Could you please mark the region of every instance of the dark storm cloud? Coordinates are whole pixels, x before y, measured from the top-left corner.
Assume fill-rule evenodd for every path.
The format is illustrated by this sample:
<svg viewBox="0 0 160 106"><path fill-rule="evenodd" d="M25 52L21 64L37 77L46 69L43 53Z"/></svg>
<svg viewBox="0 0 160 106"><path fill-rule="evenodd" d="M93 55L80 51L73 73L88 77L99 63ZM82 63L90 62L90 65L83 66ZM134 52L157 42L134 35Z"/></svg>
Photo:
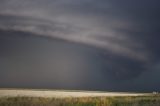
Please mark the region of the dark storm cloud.
<svg viewBox="0 0 160 106"><path fill-rule="evenodd" d="M27 1L23 1L16 0L14 1L7 1L1 6L5 8L3 8L1 13L2 15L11 14L17 17L24 16L30 17L29 19L19 20L14 20L11 22L9 22L13 24L6 27L6 22L0 26L2 27L0 28L7 29L11 29L16 30L27 31L47 36L56 37L67 40L79 43L83 43L86 44L91 45L105 49L115 53L139 60L144 61L148 59L147 56L144 55L144 52L135 51L133 47L138 45L133 42L131 38L127 36L122 34L117 34L117 32L111 27L121 27L126 28L131 27L130 23L124 22L124 20L120 20L116 18L110 13L116 13L114 11L114 7L113 7L109 5L111 3L105 3L106 5L100 2L90 1L91 0L78 2L70 0L66 1L49 1L44 3L44 1L33 1L35 2ZM49 23L43 22L38 22L38 24L30 20L30 18L38 18L37 21L41 19L49 21ZM106 40L102 40L96 39L98 37L107 37ZM114 42L109 42L111 41L107 39L108 38L114 39ZM35 5L38 3L40 5ZM119 42L123 42L122 44ZM8 8L5 7L10 7ZM108 10L106 11L103 10ZM136 42L139 43L141 42Z"/></svg>
<svg viewBox="0 0 160 106"><path fill-rule="evenodd" d="M137 90L141 91L146 90L160 89L156 78L159 77L159 62L160 56L159 38L160 20L159 22L160 15L159 0L140 0L142 1L134 0L124 0L120 1L116 0L69 0L3 0L0 5L0 41L0 56L2 65L1 78L1 85L8 86L10 81L9 78L13 79L13 85L29 86L32 87L36 83L35 87L49 87L53 88L56 87L82 89L120 90ZM145 80L151 73L152 77L148 84L147 84ZM25 75L31 76L31 80L26 80ZM42 73L35 78L36 75L30 73L38 73ZM65 53L67 48L70 52ZM7 68L8 66L13 67L11 72L11 68ZM151 84L156 80L155 85ZM45 79L43 82L40 78ZM19 81L18 79L24 79ZM38 81L42 81L42 84ZM29 84L32 80L32 84Z"/></svg>

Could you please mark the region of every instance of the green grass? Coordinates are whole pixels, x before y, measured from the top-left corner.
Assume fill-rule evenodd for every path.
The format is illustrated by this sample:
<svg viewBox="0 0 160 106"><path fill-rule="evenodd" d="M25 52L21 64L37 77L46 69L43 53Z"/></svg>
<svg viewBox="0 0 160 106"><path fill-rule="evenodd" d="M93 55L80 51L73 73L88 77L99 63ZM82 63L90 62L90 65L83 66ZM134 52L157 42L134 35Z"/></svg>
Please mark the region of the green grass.
<svg viewBox="0 0 160 106"><path fill-rule="evenodd" d="M0 106L160 106L160 96L156 96L156 95L154 96L148 96L130 97L92 97L74 98L51 98L33 97L4 97L0 98Z"/></svg>

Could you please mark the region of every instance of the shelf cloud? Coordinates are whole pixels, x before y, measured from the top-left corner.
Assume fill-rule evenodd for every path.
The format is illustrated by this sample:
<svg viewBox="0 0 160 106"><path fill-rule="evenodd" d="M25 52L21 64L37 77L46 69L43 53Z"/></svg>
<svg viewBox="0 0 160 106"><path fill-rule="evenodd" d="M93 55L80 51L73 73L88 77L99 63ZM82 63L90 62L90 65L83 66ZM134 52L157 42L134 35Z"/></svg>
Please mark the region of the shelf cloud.
<svg viewBox="0 0 160 106"><path fill-rule="evenodd" d="M6 68L8 63L8 67L13 63L9 61L19 57L17 55L24 57L24 67L27 67L28 63L26 61L32 61L37 59L33 58L27 60L27 56L31 57L37 55L45 62L40 63L36 61L32 64L38 63L38 65L43 64L45 70L47 70L46 75L50 76L48 80L52 80L49 70L59 70L59 72L52 71L52 73L60 76L62 75L66 81L76 84L78 82L82 84L74 86L81 88L87 89L91 88L96 89L114 89L118 86L123 86L118 89L123 91L123 87L126 86L128 90L135 90L129 87L132 87L141 84L135 82L140 82L142 83L145 78L149 77L147 73L149 72L157 74L159 68L155 68L159 62L160 56L159 58L160 49L158 45L160 23L159 19L160 17L159 13L160 9L158 5L160 2L157 0L140 0L142 1L134 0L135 1L127 0L120 1L116 0L80 0L33 0L2 0L0 6L0 46L2 53L0 53L1 62L6 65L5 70L11 70ZM64 52L66 48L73 52L73 56L65 53L55 53L55 51ZM65 75L67 68L63 70L62 66L68 67L69 73L74 73L71 75ZM0 73L5 73L4 76L10 76L10 71L5 72L1 69ZM60 81L54 82L56 86L62 86L66 83L64 81L62 85L60 85ZM2 82L4 86L9 81L4 78ZM84 72L75 67L83 67L83 70L89 70ZM84 76L83 72L86 76L82 82L79 78ZM17 69L18 65L14 65L13 69ZM23 75L23 72L13 72L14 73L22 73L18 75ZM36 49L38 46L30 46L38 44L40 48ZM29 70L33 70L36 66L31 67ZM135 89L140 91L142 86ZM94 78L100 79L95 82ZM29 55L27 51L32 51ZM133 86L128 83L133 82ZM72 88L72 84L67 86ZM150 84L144 84L145 86L149 86ZM76 59L80 60L75 63ZM44 55L40 53L44 51ZM47 53L51 51L51 55ZM158 85L154 85L159 89ZM20 44L24 47L19 47ZM52 57L52 60L47 58ZM54 63L53 68L51 63ZM100 81L104 84L99 84ZM14 53L12 49L16 50ZM48 42L45 41L49 38ZM21 38L21 41L17 40ZM49 84L45 86L49 87ZM17 64L19 63L17 59ZM39 70L39 68L34 70ZM30 75L28 71L26 72Z"/></svg>

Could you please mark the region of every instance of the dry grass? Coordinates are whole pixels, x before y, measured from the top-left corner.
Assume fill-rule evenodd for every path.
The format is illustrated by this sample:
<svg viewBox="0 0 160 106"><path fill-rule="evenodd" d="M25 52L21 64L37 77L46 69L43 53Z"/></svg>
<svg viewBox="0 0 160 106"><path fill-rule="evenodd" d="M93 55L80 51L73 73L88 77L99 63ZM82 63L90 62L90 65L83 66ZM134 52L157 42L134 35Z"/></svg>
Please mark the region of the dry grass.
<svg viewBox="0 0 160 106"><path fill-rule="evenodd" d="M70 98L52 98L34 97L1 97L0 100L0 106L160 106L160 96L158 95L154 95L156 96L144 96L126 97L82 97L78 98L74 97Z"/></svg>

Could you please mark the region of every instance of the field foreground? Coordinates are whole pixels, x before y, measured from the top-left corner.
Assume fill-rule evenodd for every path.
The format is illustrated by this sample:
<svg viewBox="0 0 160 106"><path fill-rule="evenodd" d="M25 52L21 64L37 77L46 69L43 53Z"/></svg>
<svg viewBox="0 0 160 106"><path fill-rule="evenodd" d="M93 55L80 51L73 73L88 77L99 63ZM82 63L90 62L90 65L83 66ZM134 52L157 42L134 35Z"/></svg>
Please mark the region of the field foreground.
<svg viewBox="0 0 160 106"><path fill-rule="evenodd" d="M38 90L11 90L1 89L0 92L0 106L160 106L160 97L157 93L157 95L148 94L136 93L126 93L98 92L78 91L58 91Z"/></svg>

